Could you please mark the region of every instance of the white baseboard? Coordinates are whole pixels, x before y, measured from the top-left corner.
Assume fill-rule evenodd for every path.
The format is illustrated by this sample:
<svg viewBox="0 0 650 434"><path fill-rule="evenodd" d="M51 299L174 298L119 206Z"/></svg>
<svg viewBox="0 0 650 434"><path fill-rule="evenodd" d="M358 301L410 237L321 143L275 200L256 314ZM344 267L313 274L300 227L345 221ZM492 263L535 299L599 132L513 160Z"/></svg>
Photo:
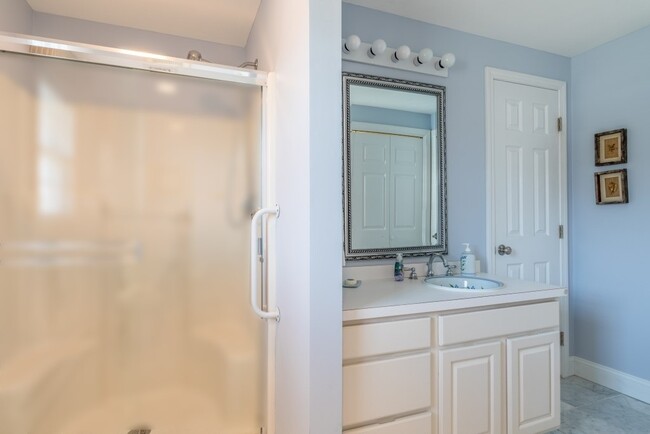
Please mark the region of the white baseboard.
<svg viewBox="0 0 650 434"><path fill-rule="evenodd" d="M624 394L650 404L650 381L624 373L620 371L574 356L571 359L571 370L576 375Z"/></svg>

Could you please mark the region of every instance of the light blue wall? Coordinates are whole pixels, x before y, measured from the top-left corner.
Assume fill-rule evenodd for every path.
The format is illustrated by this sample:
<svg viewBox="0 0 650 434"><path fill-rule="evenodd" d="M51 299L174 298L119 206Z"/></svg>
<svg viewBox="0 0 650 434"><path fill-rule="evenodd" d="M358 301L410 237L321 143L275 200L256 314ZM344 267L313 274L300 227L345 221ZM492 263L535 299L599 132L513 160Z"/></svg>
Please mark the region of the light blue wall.
<svg viewBox="0 0 650 434"><path fill-rule="evenodd" d="M343 62L343 71L371 74L442 85L447 87L447 151L448 173L449 251L451 257L458 258L461 252L461 242L471 242L479 258L484 262L486 237L485 220L486 193L485 188L485 129L484 68L490 66L570 82L570 62L568 58L493 40L450 29L343 3L342 37L353 33L359 35L362 41L370 42L378 38L384 39L390 48L405 44L416 51L429 46L437 56L447 52L454 52L458 61L450 71L448 79L369 65Z"/></svg>
<svg viewBox="0 0 650 434"><path fill-rule="evenodd" d="M25 0L0 0L0 31L7 32L27 34L31 34L32 10L26 2Z"/></svg>
<svg viewBox="0 0 650 434"><path fill-rule="evenodd" d="M647 337L650 330L650 285L646 281L650 244L650 130L650 57L647 53L650 46L650 28L646 28L573 58L571 62L572 103L570 128L572 148L570 163L570 253L571 317L573 322L572 353L577 356L650 381L650 348ZM619 166L594 167L594 133L618 128L628 128L628 164ZM627 167L630 198L630 204L597 206L594 197L594 172Z"/></svg>

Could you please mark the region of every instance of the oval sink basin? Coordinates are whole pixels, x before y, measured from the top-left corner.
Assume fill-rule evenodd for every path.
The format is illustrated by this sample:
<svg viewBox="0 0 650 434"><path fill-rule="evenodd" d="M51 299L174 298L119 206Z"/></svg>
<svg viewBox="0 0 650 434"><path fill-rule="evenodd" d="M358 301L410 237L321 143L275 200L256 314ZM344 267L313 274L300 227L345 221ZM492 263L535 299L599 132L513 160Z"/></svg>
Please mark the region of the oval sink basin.
<svg viewBox="0 0 650 434"><path fill-rule="evenodd" d="M455 291L468 291L495 290L501 288L505 285L502 282L495 280L479 277L461 276L441 276L439 277L430 277L425 279L425 283L437 289L441 289Z"/></svg>

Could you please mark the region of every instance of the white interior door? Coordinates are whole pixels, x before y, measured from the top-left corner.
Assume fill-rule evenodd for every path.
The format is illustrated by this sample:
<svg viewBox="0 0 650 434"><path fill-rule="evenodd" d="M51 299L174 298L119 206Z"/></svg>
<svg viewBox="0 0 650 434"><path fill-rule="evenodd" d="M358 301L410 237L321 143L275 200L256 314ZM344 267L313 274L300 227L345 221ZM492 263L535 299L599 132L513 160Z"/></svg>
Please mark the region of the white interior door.
<svg viewBox="0 0 650 434"><path fill-rule="evenodd" d="M519 279L532 280L542 283L560 283L561 263L561 245L559 241L560 209L558 198L560 177L559 172L559 140L557 128L558 108L558 91L502 81L494 83L494 136L495 214L496 246L503 245L510 249L511 253L495 254L495 270L497 274Z"/></svg>
<svg viewBox="0 0 650 434"><path fill-rule="evenodd" d="M567 286L567 244L563 234L566 224L566 135L560 124L566 110L565 83L554 80L487 68L486 73L486 116L488 167L488 198L487 233L488 271L513 278ZM568 340L568 301L566 296L561 302L561 329ZM568 375L568 352L562 347L563 374Z"/></svg>

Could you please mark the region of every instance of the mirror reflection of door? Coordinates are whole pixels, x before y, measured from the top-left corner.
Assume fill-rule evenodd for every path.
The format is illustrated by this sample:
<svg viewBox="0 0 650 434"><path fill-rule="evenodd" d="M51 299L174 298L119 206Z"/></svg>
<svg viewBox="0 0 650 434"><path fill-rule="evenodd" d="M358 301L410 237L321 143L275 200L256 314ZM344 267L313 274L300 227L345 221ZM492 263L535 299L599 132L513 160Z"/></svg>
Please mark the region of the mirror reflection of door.
<svg viewBox="0 0 650 434"><path fill-rule="evenodd" d="M352 209L352 245L353 249L394 248L434 244L435 240L431 240L431 174L430 161L431 131L393 126L354 123L350 134L351 146L351 190L352 202L356 209Z"/></svg>

